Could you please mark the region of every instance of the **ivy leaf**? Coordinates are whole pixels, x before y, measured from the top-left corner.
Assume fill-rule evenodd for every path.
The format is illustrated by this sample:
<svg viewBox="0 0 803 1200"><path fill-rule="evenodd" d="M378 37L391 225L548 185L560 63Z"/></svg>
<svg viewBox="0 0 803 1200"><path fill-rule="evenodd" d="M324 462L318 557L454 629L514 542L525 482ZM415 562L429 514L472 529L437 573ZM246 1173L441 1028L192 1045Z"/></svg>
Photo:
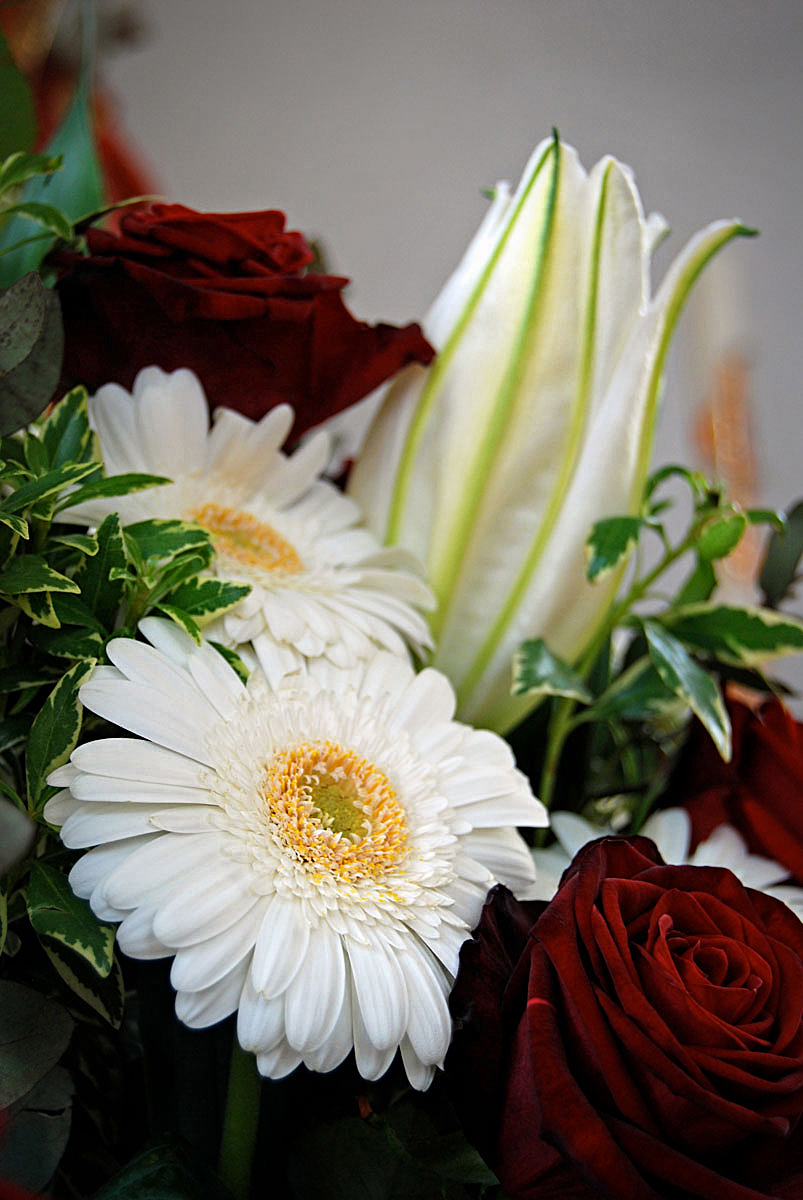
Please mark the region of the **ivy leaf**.
<svg viewBox="0 0 803 1200"><path fill-rule="evenodd" d="M661 623L679 640L695 649L732 664L754 667L791 653L803 651L803 621L766 608L737 607L718 604L696 604L668 611L660 616Z"/></svg>
<svg viewBox="0 0 803 1200"><path fill-rule="evenodd" d="M580 676L565 662L552 654L542 639L532 639L521 644L514 655L513 664L513 681L512 694L517 695L527 694L537 696L547 695L562 696L590 704L593 698Z"/></svg>
<svg viewBox="0 0 803 1200"><path fill-rule="evenodd" d="M91 672L94 663L81 661L65 673L51 692L33 722L28 740L26 760L26 769L29 812L38 813L53 790L47 783L47 775L67 761L78 740L82 719L83 708L78 698L78 690Z"/></svg>
<svg viewBox="0 0 803 1200"><path fill-rule="evenodd" d="M60 870L35 861L32 865L26 896L26 903L31 924L38 935L61 943L87 961L99 976L107 977L113 966L114 926L99 921L87 902L74 894L66 877Z"/></svg>
<svg viewBox="0 0 803 1200"><path fill-rule="evenodd" d="M643 518L636 516L618 516L604 519L594 524L587 542L587 563L586 574L589 581L594 582L603 578L617 567L629 554L635 545L644 522Z"/></svg>
<svg viewBox="0 0 803 1200"><path fill-rule="evenodd" d="M643 618L641 622L648 642L650 657L663 683L689 706L707 730L724 760L729 762L731 755L731 725L720 690L714 678L694 661L680 641L654 620Z"/></svg>
<svg viewBox="0 0 803 1200"><path fill-rule="evenodd" d="M0 293L0 434L9 434L32 422L42 411L53 395L60 377L63 352L63 328L60 305L56 293L46 288L35 272L22 277Z"/></svg>

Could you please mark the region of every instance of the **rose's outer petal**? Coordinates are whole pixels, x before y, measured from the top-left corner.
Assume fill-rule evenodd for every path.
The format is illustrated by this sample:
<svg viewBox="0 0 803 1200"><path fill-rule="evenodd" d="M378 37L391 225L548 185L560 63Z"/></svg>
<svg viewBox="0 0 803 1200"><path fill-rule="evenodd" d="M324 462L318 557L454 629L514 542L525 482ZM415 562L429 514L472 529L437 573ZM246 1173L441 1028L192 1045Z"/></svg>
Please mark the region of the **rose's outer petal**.
<svg viewBox="0 0 803 1200"><path fill-rule="evenodd" d="M719 824L731 823L743 834L749 849L783 863L799 883L803 881L803 727L778 700L769 701L756 712L736 700L727 701L733 730L733 755L730 763L723 763L705 732L696 722L672 781L672 801L687 806L692 820L692 849L706 839Z"/></svg>
<svg viewBox="0 0 803 1200"><path fill-rule="evenodd" d="M90 230L90 258L64 252L53 258L62 271L58 286L65 324L65 354L61 384L64 390L81 383L93 391L110 381L130 389L140 368L156 364L168 372L185 366L197 373L212 409L224 405L256 419L279 403L290 402L297 414L292 439L368 394L403 366L412 362L429 363L434 353L416 323L401 327L357 321L341 299L346 278L301 273L312 257L302 235L284 230L282 213L200 214L176 205L152 205L136 209L122 218L120 236Z"/></svg>

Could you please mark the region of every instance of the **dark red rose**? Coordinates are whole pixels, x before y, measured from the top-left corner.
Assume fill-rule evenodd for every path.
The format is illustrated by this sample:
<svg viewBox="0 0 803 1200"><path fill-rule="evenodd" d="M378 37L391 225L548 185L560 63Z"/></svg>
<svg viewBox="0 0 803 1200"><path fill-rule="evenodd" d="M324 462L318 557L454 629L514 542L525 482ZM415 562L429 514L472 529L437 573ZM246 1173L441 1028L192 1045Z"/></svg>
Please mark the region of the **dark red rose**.
<svg viewBox="0 0 803 1200"><path fill-rule="evenodd" d="M727 701L733 729L733 754L730 763L723 762L703 727L695 722L672 782L672 801L687 806L692 820L693 849L724 821L733 824L743 835L750 850L773 859L787 867L798 883L803 884L803 728L780 702L771 699L755 711L738 701Z"/></svg>
<svg viewBox="0 0 803 1200"><path fill-rule="evenodd" d="M227 406L256 419L280 402L290 402L296 410L295 436L365 396L407 362L429 363L434 353L417 326L369 325L352 317L341 297L346 278L304 273L313 256L302 234L284 229L284 214L276 212L222 214L200 213L175 204L152 204L133 208L121 218L119 235L92 229L88 234L90 257L62 253L54 259L63 272L57 284L65 321L64 389L83 382L91 391L112 380L130 389L140 368L154 364L168 371L187 366L199 376L211 407Z"/></svg>
<svg viewBox="0 0 803 1200"><path fill-rule="evenodd" d="M493 1166L511 1200L654 1200L658 1199L746 1200L803 1196L803 1125L795 1132L803 1107L803 925L786 905L744 886L726 869L665 865L652 841L606 837L581 849L551 903L519 903L504 888L494 888L473 939L464 944L451 1004L457 1030L445 1069L468 1132Z"/></svg>

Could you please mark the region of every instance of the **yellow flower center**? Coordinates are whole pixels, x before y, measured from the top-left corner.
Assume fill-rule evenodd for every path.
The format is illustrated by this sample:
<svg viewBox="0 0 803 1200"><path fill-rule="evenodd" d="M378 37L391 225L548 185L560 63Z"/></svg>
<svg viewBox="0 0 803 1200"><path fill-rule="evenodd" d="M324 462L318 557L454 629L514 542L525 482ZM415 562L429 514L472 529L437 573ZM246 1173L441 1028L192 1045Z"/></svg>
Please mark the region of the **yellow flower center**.
<svg viewBox="0 0 803 1200"><path fill-rule="evenodd" d="M407 825L405 813L387 777L372 763L349 750L327 740L302 744L274 756L267 767L264 788L271 823L287 848L317 872L334 875L346 882L379 878L401 859L407 844Z"/></svg>
<svg viewBox="0 0 803 1200"><path fill-rule="evenodd" d="M303 564L295 548L268 523L262 522L248 512L211 503L207 503L189 514L190 519L194 520L212 534L216 552L223 559L273 572L294 573L303 571Z"/></svg>

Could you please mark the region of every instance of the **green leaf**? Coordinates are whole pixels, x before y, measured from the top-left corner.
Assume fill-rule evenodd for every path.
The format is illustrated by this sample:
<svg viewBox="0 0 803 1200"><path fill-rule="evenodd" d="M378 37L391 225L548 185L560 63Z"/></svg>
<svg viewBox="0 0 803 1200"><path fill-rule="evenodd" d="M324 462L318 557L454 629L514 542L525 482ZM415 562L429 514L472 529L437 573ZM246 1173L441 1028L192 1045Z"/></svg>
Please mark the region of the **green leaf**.
<svg viewBox="0 0 803 1200"><path fill-rule="evenodd" d="M250 586L217 579L191 579L169 594L169 603L171 607L176 607L202 625L217 617L232 607L250 592Z"/></svg>
<svg viewBox="0 0 803 1200"><path fill-rule="evenodd" d="M635 546L644 521L642 517L620 516L605 519L595 523L587 541L587 563L586 574L589 581L596 582L612 571L622 562Z"/></svg>
<svg viewBox="0 0 803 1200"><path fill-rule="evenodd" d="M784 531L774 533L771 537L759 578L759 583L763 591L766 604L776 609L789 594L796 579L803 548L803 499L794 505L786 515L786 527Z"/></svg>
<svg viewBox="0 0 803 1200"><path fill-rule="evenodd" d="M784 514L776 510L766 509L750 509L745 511L745 515L748 521L751 525L762 524L770 524L776 532L782 533L786 527L786 518Z"/></svg>
<svg viewBox="0 0 803 1200"><path fill-rule="evenodd" d="M43 863L33 862L26 897L26 901L31 925L39 935L61 943L86 960L98 975L105 978L112 970L115 927L98 920L87 902L74 894L65 875L60 871Z"/></svg>
<svg viewBox="0 0 803 1200"><path fill-rule="evenodd" d="M633 663L595 700L593 704L582 716L582 720L598 722L614 720L645 722L661 716L677 706L677 698L675 692L664 684L650 658L642 657Z"/></svg>
<svg viewBox="0 0 803 1200"><path fill-rule="evenodd" d="M694 648L726 662L749 667L755 667L777 658L803 651L803 621L767 608L736 607L719 604L695 604L661 614L661 622L677 639Z"/></svg>
<svg viewBox="0 0 803 1200"><path fill-rule="evenodd" d="M18 557L0 574L0 593L9 596L15 596L22 593L41 592L66 592L77 593L80 589L74 581L54 570L38 555L26 554Z"/></svg>
<svg viewBox="0 0 803 1200"><path fill-rule="evenodd" d="M747 516L743 513L735 513L715 520L705 527L697 540L695 548L700 559L710 561L724 558L737 547L747 527Z"/></svg>
<svg viewBox="0 0 803 1200"><path fill-rule="evenodd" d="M204 1173L198 1162L199 1154L182 1145L163 1142L149 1148L124 1167L121 1172L94 1193L93 1200L221 1200L230 1193L223 1191L219 1178Z"/></svg>
<svg viewBox="0 0 803 1200"><path fill-rule="evenodd" d="M198 624L189 614L171 604L161 603L155 606L155 607L169 617L194 639L197 644L200 644L202 640L201 630Z"/></svg>
<svg viewBox="0 0 803 1200"><path fill-rule="evenodd" d="M710 561L704 560L698 560L694 568L675 597L674 605L678 607L708 600L717 585L716 575Z"/></svg>
<svg viewBox="0 0 803 1200"><path fill-rule="evenodd" d="M42 226L56 237L67 241L71 240L73 233L72 223L67 219L61 211L50 205L34 201L23 201L2 210L2 216L6 218L14 216L23 216Z"/></svg>
<svg viewBox="0 0 803 1200"><path fill-rule="evenodd" d="M96 480L70 493L58 504L57 511L61 512L94 499L116 497L167 484L172 481L166 477L139 473L123 473L117 475Z"/></svg>
<svg viewBox="0 0 803 1200"><path fill-rule="evenodd" d="M68 1045L73 1027L72 1021L61 1005L26 986L7 980L0 980L0 1107L7 1108L27 1094L58 1062Z"/></svg>
<svg viewBox="0 0 803 1200"><path fill-rule="evenodd" d="M695 663L681 642L654 620L644 618L641 622L647 639L651 659L663 683L687 704L697 716L709 733L723 759L729 762L731 755L731 729L730 722L719 687L713 677Z"/></svg>
<svg viewBox="0 0 803 1200"><path fill-rule="evenodd" d="M63 327L58 295L46 288L37 274L30 273L0 292L0 434L8 434L29 424L40 414L52 397L60 377L63 352Z"/></svg>
<svg viewBox="0 0 803 1200"><path fill-rule="evenodd" d="M112 571L125 571L126 557L120 519L116 513L110 513L104 520L97 531L98 552L95 556L85 559L75 578L80 587L82 601L107 630L112 628L125 593L125 581L118 575L112 578Z"/></svg>
<svg viewBox="0 0 803 1200"><path fill-rule="evenodd" d="M5 694L23 689L32 688L48 685L52 686L59 676L46 669L27 666L18 668L6 668L0 669L0 694Z"/></svg>
<svg viewBox="0 0 803 1200"><path fill-rule="evenodd" d="M10 155L27 150L33 145L36 135L36 121L32 96L26 80L14 61L4 36L0 28L0 95L2 99L0 106L0 159L5 159Z"/></svg>
<svg viewBox="0 0 803 1200"><path fill-rule="evenodd" d="M593 697L581 678L567 663L553 655L541 638L523 642L513 657L513 681L512 694L546 695L563 696L589 704Z"/></svg>
<svg viewBox="0 0 803 1200"><path fill-rule="evenodd" d="M125 527L126 533L135 541L143 559L170 559L187 550L193 550L211 545L211 535L199 525L179 520L169 519L153 519L130 524Z"/></svg>
<svg viewBox="0 0 803 1200"><path fill-rule="evenodd" d="M80 463L97 460L96 446L88 417L87 390L82 387L76 387L55 404L51 412L43 422L40 431L42 443L46 450L52 467L59 467L69 463Z"/></svg>
<svg viewBox="0 0 803 1200"><path fill-rule="evenodd" d="M234 670L242 683L247 683L249 678L250 673L248 668L238 653L232 649L216 641L209 639L209 643L226 661Z"/></svg>
<svg viewBox="0 0 803 1200"><path fill-rule="evenodd" d="M0 195L38 176L49 176L61 169L63 160L61 155L28 154L20 150L6 157L0 165Z"/></svg>
<svg viewBox="0 0 803 1200"><path fill-rule="evenodd" d="M85 4L82 8L83 19L81 68L75 92L63 121L45 149L46 155L63 155L63 168L45 183L37 178L30 179L21 198L27 202L48 202L60 209L73 221L103 204L102 175L94 144L91 119L91 93L96 17L94 6ZM52 238L42 242L22 247L0 258L0 284L35 268L50 248ZM3 245L10 246L26 237L27 221L19 217L12 220L4 230Z"/></svg>
<svg viewBox="0 0 803 1200"><path fill-rule="evenodd" d="M119 962L115 958L109 975L102 977L81 957L64 947L62 943L40 936L40 944L55 970L63 981L80 1000L97 1013L113 1028L119 1028L122 1022L125 1001L124 982Z"/></svg>
<svg viewBox="0 0 803 1200"><path fill-rule="evenodd" d="M645 490L645 501L649 499L662 483L671 478L678 478L683 480L688 486L695 500L704 499L709 489L708 480L699 472L690 470L683 465L675 464L668 464L658 469L648 478Z"/></svg>
<svg viewBox="0 0 803 1200"><path fill-rule="evenodd" d="M98 469L98 463L86 462L88 463L67 463L39 477L24 483L3 500L1 509L7 512L20 512L43 499L54 496Z"/></svg>
<svg viewBox="0 0 803 1200"><path fill-rule="evenodd" d="M316 1122L291 1147L289 1174L293 1195L301 1197L325 1197L329 1200L410 1200L432 1200L442 1194L439 1177L416 1163L404 1150L395 1137L389 1137L385 1123L365 1121L349 1115L330 1122Z"/></svg>
<svg viewBox="0 0 803 1200"><path fill-rule="evenodd" d="M38 813L46 800L54 790L47 785L47 775L66 762L77 743L80 732L83 709L78 697L78 690L91 672L93 663L81 661L67 671L49 695L32 724L27 746L26 767L29 812Z"/></svg>
<svg viewBox="0 0 803 1200"><path fill-rule="evenodd" d="M77 631L63 627L57 630L39 629L32 631L31 640L34 645L48 655L73 659L95 661L102 658L106 641L106 635L84 629Z"/></svg>
<svg viewBox="0 0 803 1200"><path fill-rule="evenodd" d="M107 630L84 601L80 597L70 594L58 593L53 596L54 608L60 622L67 625L74 625L94 631L102 636L106 636Z"/></svg>

